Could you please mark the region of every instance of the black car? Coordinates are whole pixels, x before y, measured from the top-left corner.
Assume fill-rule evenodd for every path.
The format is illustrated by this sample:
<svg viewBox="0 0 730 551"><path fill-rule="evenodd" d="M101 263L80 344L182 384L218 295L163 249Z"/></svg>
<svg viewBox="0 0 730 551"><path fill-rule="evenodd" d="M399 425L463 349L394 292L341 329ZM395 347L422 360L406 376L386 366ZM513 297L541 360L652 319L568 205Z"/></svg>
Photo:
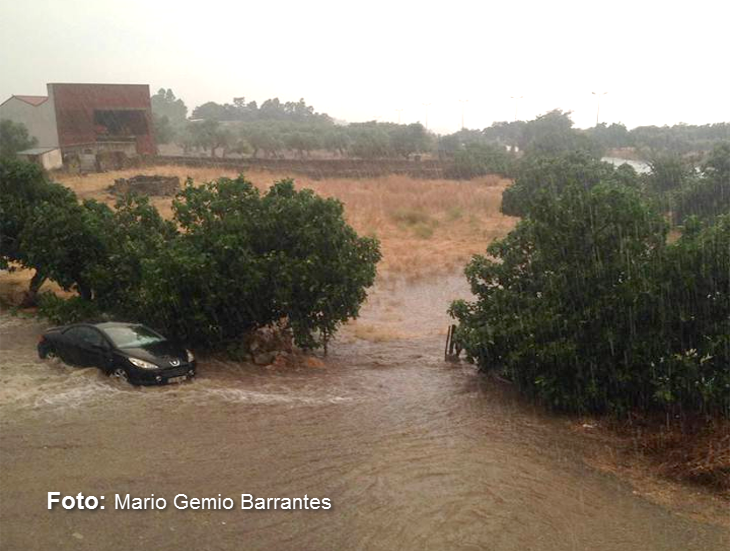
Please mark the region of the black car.
<svg viewBox="0 0 730 551"><path fill-rule="evenodd" d="M192 378L197 370L194 355L188 350L172 342L153 330L140 324L113 322L92 324L83 323L53 328L45 332L40 338L38 345L38 353L40 358L58 357L68 364L85 367L97 366L108 374L137 385L149 385L179 382Z"/></svg>

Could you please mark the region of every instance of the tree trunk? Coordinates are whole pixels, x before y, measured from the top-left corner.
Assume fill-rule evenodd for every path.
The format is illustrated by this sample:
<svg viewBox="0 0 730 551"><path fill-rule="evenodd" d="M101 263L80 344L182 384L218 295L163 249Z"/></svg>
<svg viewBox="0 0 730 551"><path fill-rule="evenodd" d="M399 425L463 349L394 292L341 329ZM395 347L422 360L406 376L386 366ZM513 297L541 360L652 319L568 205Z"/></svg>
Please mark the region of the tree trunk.
<svg viewBox="0 0 730 551"><path fill-rule="evenodd" d="M23 307L31 307L36 305L38 292L46 280L47 278L37 270L36 271L30 282L28 291L26 292L21 305Z"/></svg>
<svg viewBox="0 0 730 551"><path fill-rule="evenodd" d="M78 285L78 291L81 298L87 301L91 301L92 299L92 292L90 288L84 285Z"/></svg>

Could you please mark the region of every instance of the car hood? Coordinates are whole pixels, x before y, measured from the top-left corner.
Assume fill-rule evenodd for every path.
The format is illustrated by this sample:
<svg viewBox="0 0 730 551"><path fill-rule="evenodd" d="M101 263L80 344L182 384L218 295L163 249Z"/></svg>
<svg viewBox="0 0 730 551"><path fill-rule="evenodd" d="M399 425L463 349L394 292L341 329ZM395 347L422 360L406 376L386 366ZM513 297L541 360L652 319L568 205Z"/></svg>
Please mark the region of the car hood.
<svg viewBox="0 0 730 551"><path fill-rule="evenodd" d="M164 341L139 347L127 348L123 348L119 349L124 355L137 358L154 363L161 367L176 367L169 362L177 360L181 362L176 365L187 363L187 354L185 348L169 341Z"/></svg>

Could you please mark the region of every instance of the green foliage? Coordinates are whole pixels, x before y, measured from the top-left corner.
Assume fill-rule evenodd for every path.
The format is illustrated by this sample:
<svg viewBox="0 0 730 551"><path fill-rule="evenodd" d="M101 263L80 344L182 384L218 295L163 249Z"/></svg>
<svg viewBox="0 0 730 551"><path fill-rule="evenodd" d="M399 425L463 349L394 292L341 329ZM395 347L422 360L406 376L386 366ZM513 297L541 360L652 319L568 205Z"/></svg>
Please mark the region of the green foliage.
<svg viewBox="0 0 730 551"><path fill-rule="evenodd" d="M447 176L463 179L467 179L488 174L497 174L505 176L511 175L515 161L503 146L476 142L472 142L455 152L453 165Z"/></svg>
<svg viewBox="0 0 730 551"><path fill-rule="evenodd" d="M542 194L513 232L487 249L489 257L478 256L465 268L476 302L456 301L450 311L459 321L456 337L471 358L484 369L495 368L516 382L522 390L554 407L567 410L624 412L631 408L682 407L696 411L714 409L730 413L729 340L730 299L728 219L717 226L690 232L674 245L665 245L666 225L661 216L647 205L637 189L612 183L584 184L572 181L558 194Z"/></svg>
<svg viewBox="0 0 730 551"><path fill-rule="evenodd" d="M677 190L689 184L693 177L695 172L694 167L691 161L675 154L665 154L656 154L649 162L651 171L647 178L647 186L650 191L657 194L667 194Z"/></svg>
<svg viewBox="0 0 730 551"><path fill-rule="evenodd" d="M343 205L338 200L319 197L310 190L296 191L292 180L277 181L264 195L242 177L232 180L225 178L197 187L190 180L173 202L174 222L164 220L145 197L125 196L112 208L92 200L79 204L71 191L49 182L36 166L9 160L0 164L0 207L2 215L2 257L4 265L14 261L36 269L38 274L81 296L68 305L46 296L42 310L55 320L73 321L93 310L124 318L137 319L184 340L210 347L224 346L251 330L286 320L299 346L314 347L326 344L342 322L357 316L367 288L373 284L380 255L378 240L358 236L345 221Z"/></svg>
<svg viewBox="0 0 730 551"><path fill-rule="evenodd" d="M467 147L472 144L502 143L497 136L490 138L490 135L486 134L487 128L484 132L477 130L462 129L452 134L443 136L438 139L438 152L440 157L451 158L459 151Z"/></svg>
<svg viewBox="0 0 730 551"><path fill-rule="evenodd" d="M696 216L708 220L724 214L730 214L730 141L716 145L707 157L701 168L701 175L690 179L677 191L673 198L673 216L676 223L681 224L691 216Z"/></svg>
<svg viewBox="0 0 730 551"><path fill-rule="evenodd" d="M351 141L349 152L351 156L368 159L391 157L392 151L391 137L384 128L384 125L379 125L376 123L364 123L357 125L350 125L354 128L350 129Z"/></svg>
<svg viewBox="0 0 730 551"><path fill-rule="evenodd" d="M730 290L730 213L717 218L714 224L704 224L695 218L687 219L681 239L668 247L666 257L661 264L656 286L654 307L658 315L653 338L664 340L664 350L653 366L657 382L654 396L657 401L666 405L682 404L695 410L719 409L730 416Z"/></svg>
<svg viewBox="0 0 730 551"><path fill-rule="evenodd" d="M556 197L569 187L591 188L602 182L639 188L640 183L635 171L627 165L616 168L613 164L600 161L585 152L570 152L553 157L527 157L520 162L515 183L506 189L503 193L501 209L503 213L512 216L524 216L548 197Z"/></svg>
<svg viewBox="0 0 730 551"><path fill-rule="evenodd" d="M244 97L234 99L233 104L220 104L213 102L208 102L193 109L192 118L220 121L237 121L252 122L259 121L320 122L328 124L332 122L328 115L317 113L312 106L306 104L304 99L294 102L282 102L277 98L267 99L259 107L255 101L247 102Z"/></svg>
<svg viewBox="0 0 730 551"><path fill-rule="evenodd" d="M372 285L380 254L376 240L359 237L344 221L342 204L333 199L322 199L309 190L296 191L291 180L278 181L263 197L251 183L241 177L235 180L222 179L196 188L190 181L174 202L175 217L182 230L180 237L146 262L138 307L153 324L191 342L218 345L239 337L245 332L286 318L299 345L309 347L325 345L340 323L358 315L360 305L366 297L365 289Z"/></svg>
<svg viewBox="0 0 730 551"><path fill-rule="evenodd" d="M0 159L14 156L20 151L31 148L37 145L37 139L29 135L28 131L25 125L21 123L17 123L3 118L0 122Z"/></svg>
<svg viewBox="0 0 730 551"><path fill-rule="evenodd" d="M160 88L156 94L151 97L151 107L153 114L159 117L166 117L171 124L176 125L185 121L187 117L187 107L182 99L176 97L173 91L169 89Z"/></svg>
<svg viewBox="0 0 730 551"><path fill-rule="evenodd" d="M177 134L175 129L167 116L161 116L153 113L152 117L153 121L152 128L154 137L157 144L167 144L173 141Z"/></svg>
<svg viewBox="0 0 730 551"><path fill-rule="evenodd" d="M587 130L587 135L602 147L607 149L612 148L622 148L634 146L634 140L633 136L626 127L626 126L620 123L613 123L608 126L605 122Z"/></svg>
<svg viewBox="0 0 730 551"><path fill-rule="evenodd" d="M35 267L28 262L26 252L21 245L22 236L27 226L33 219L33 212L48 205L72 206L76 203L73 193L63 186L50 182L41 167L35 164L12 159L0 160L0 268L7 268L10 263L18 263L27 267Z"/></svg>
<svg viewBox="0 0 730 551"><path fill-rule="evenodd" d="M92 321L102 319L102 313L94 302L76 296L66 299L61 298L50 292L46 292L39 295L37 313L39 317L45 318L55 325L61 325Z"/></svg>
<svg viewBox="0 0 730 551"><path fill-rule="evenodd" d="M88 275L88 268L104 257L104 235L95 233L89 219L93 212L78 204L72 195L67 202L44 202L34 207L20 237L20 246L24 254L23 264L28 267L32 267L45 278L49 278L55 281L65 290L76 290L84 299L92 299L92 290Z"/></svg>
<svg viewBox="0 0 730 551"><path fill-rule="evenodd" d="M423 126L419 123L405 125L396 125L390 129L390 140L392 147L394 153L407 159L412 155L422 153L428 151L431 147L431 140L429 135Z"/></svg>
<svg viewBox="0 0 730 551"><path fill-rule="evenodd" d="M176 139L181 139L187 119L187 107L182 99L176 97L174 93L171 89L164 90L162 87L155 95L151 96L151 107L153 119L153 131L157 144L164 144L171 143Z"/></svg>

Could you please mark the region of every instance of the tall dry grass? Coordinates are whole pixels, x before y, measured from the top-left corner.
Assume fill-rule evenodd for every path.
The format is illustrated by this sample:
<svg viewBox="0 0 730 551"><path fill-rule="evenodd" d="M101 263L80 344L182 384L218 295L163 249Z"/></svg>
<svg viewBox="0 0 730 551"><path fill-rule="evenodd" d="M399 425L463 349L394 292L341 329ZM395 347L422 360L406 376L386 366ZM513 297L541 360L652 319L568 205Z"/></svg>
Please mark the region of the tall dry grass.
<svg viewBox="0 0 730 551"><path fill-rule="evenodd" d="M347 220L361 234L378 237L382 242L383 260L379 268L380 276L417 278L458 270L476 253L484 251L489 242L506 234L514 225L515 219L504 216L499 212L502 191L509 182L496 176L487 176L468 181L440 180L419 180L406 176L392 176L359 179L339 178L316 180L305 177L294 177L297 187L311 189L324 196L337 198L344 203ZM116 178L129 177L139 173L178 176L181 181L189 177L200 183L223 176L236 177L238 172L224 168L161 166L80 176L59 175L56 179L73 190L82 199L95 199L112 204L115 198L105 191ZM286 175L267 172L250 171L245 176L263 190ZM171 216L171 198L153 198L152 202L164 216Z"/></svg>
<svg viewBox="0 0 730 551"><path fill-rule="evenodd" d="M415 278L453 271L461 268L473 254L484 251L489 242L506 234L514 225L515 219L504 216L499 212L502 191L509 181L495 176L487 176L468 181L440 180L419 180L406 176L392 176L359 179L339 178L316 180L305 177L294 177L297 187L311 189L324 196L335 197L344 202L347 220L359 233L379 237L384 255L379 271L384 277L403 276ZM72 189L82 198L92 198L110 203L114 200L105 190L117 178L137 175L139 169L81 176L59 176L58 180ZM159 166L142 169L144 173L177 176L182 180L191 177L197 182L209 181L222 176L235 177L238 172L224 168ZM286 175L267 172L250 171L245 176L263 190ZM170 198L154 198L152 202L165 217L171 215Z"/></svg>

